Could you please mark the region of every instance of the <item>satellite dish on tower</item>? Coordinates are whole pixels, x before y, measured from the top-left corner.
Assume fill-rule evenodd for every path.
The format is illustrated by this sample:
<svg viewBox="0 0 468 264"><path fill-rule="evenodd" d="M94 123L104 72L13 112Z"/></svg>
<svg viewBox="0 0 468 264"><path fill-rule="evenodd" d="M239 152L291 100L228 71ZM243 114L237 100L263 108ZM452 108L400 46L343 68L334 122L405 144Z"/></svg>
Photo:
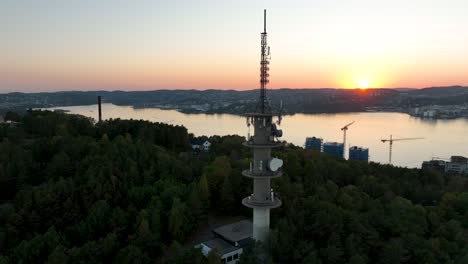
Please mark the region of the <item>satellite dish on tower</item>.
<svg viewBox="0 0 468 264"><path fill-rule="evenodd" d="M272 158L269 163L269 167L271 171L276 171L280 168L282 167L283 163L284 162L280 159L276 158Z"/></svg>

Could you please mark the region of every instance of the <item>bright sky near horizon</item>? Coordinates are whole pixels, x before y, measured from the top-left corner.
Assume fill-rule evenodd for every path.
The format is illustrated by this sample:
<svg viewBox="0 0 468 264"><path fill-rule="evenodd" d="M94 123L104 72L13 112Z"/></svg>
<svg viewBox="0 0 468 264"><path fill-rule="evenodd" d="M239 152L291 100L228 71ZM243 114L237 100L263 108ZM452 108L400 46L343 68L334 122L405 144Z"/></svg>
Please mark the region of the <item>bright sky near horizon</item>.
<svg viewBox="0 0 468 264"><path fill-rule="evenodd" d="M263 9L267 8L267 28L272 56L269 88L313 88L334 87L338 88L373 87L420 87L454 85L468 85L468 1L464 0L311 0L229 1L209 0L191 1L99 0L1 0L0 5L0 92L23 91L89 90L208 89L255 89L259 82L260 36L263 25Z"/></svg>

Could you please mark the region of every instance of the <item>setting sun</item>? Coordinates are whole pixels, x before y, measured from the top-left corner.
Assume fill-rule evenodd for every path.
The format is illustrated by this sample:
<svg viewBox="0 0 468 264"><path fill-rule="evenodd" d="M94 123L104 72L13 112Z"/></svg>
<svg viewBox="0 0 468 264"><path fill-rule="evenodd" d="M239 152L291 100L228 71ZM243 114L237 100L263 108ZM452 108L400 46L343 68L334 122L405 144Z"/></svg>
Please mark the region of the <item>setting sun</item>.
<svg viewBox="0 0 468 264"><path fill-rule="evenodd" d="M362 80L359 82L359 86L357 86L361 89L367 89L369 87L369 83L368 80Z"/></svg>

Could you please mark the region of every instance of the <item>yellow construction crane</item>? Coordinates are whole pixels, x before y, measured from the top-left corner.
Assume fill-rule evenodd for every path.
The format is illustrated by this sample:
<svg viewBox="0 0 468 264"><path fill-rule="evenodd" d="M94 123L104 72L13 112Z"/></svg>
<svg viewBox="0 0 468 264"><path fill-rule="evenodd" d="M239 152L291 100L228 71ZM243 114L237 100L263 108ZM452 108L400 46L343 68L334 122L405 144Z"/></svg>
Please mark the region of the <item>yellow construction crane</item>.
<svg viewBox="0 0 468 264"><path fill-rule="evenodd" d="M356 121L352 121L352 122L348 124L341 128L341 129L343 132L343 159L345 159L346 147L346 133L348 129L348 127L352 125Z"/></svg>
<svg viewBox="0 0 468 264"><path fill-rule="evenodd" d="M382 143L389 142L389 164L392 164L392 146L394 141L412 140L423 139L425 139L421 137L407 138L393 138L391 134L389 139L381 139Z"/></svg>

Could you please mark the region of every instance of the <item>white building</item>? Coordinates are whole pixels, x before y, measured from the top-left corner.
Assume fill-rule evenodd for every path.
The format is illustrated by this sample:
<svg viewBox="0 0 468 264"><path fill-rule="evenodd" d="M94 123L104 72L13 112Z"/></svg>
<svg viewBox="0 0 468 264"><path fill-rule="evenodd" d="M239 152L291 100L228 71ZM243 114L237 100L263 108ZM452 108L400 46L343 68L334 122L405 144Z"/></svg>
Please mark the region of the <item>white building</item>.
<svg viewBox="0 0 468 264"><path fill-rule="evenodd" d="M201 248L203 255L207 256L208 255L210 251L215 249L216 251L219 255L221 259L221 263L228 264L230 264L237 263L244 249L233 246L227 242L219 238L216 238L211 240L201 243Z"/></svg>
<svg viewBox="0 0 468 264"><path fill-rule="evenodd" d="M445 172L455 173L462 174L468 174L468 160L466 157L460 156L453 156L450 158L450 162L446 162L445 167Z"/></svg>
<svg viewBox="0 0 468 264"><path fill-rule="evenodd" d="M192 139L190 143L192 147L192 150L198 150L209 151L211 147L211 142L210 142L207 140L204 141L200 139Z"/></svg>
<svg viewBox="0 0 468 264"><path fill-rule="evenodd" d="M211 146L211 144L207 139L202 145L202 149L205 151L209 151Z"/></svg>

